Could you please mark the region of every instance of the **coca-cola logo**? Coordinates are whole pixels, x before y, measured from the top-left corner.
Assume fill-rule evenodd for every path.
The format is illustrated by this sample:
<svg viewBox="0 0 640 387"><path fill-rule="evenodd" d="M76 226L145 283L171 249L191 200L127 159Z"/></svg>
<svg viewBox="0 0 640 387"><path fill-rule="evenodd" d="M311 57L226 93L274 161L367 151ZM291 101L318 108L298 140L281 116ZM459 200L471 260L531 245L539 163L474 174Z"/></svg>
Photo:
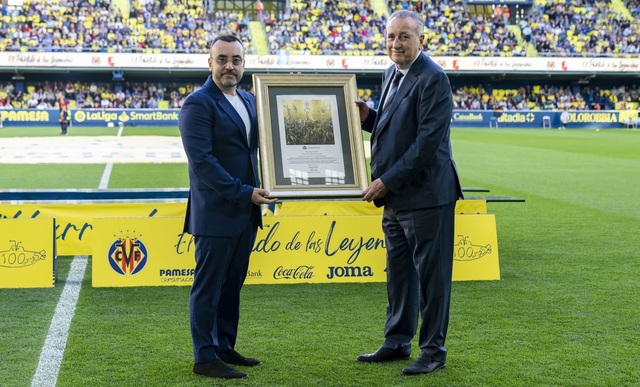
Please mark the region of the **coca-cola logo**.
<svg viewBox="0 0 640 387"><path fill-rule="evenodd" d="M310 279L314 277L314 271L313 273L314 266L306 265L301 265L294 268L286 268L282 266L278 266L275 270L273 274L273 279L278 279L299 280Z"/></svg>

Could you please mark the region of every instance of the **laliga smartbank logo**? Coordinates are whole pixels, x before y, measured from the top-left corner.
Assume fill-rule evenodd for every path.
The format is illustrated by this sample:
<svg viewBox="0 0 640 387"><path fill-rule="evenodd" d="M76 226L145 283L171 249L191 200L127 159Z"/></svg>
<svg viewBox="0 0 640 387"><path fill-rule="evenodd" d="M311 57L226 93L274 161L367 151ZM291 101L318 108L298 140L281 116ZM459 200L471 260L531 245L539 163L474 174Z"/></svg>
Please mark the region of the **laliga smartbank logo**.
<svg viewBox="0 0 640 387"><path fill-rule="evenodd" d="M9 268L22 268L33 265L42 260L45 260L46 256L46 250L37 251L33 250L28 250L21 246L22 241L10 240L9 243L11 244L7 250L0 250L0 267Z"/></svg>
<svg viewBox="0 0 640 387"><path fill-rule="evenodd" d="M74 118L76 122L94 121L109 122L114 122L118 121L125 122L129 121L131 119L129 115L124 111L120 113L103 110L96 111L76 110L74 114Z"/></svg>
<svg viewBox="0 0 640 387"><path fill-rule="evenodd" d="M148 253L145 245L140 238L142 235L136 235L135 231L126 230L120 232L121 236L113 235L117 238L110 246L108 252L108 258L110 266L118 275L130 276L140 273L145 267L148 260Z"/></svg>
<svg viewBox="0 0 640 387"><path fill-rule="evenodd" d="M454 247L454 260L463 261L470 261L479 259L483 257L492 252L492 248L491 244L475 244L470 241L468 235L458 235L458 240Z"/></svg>

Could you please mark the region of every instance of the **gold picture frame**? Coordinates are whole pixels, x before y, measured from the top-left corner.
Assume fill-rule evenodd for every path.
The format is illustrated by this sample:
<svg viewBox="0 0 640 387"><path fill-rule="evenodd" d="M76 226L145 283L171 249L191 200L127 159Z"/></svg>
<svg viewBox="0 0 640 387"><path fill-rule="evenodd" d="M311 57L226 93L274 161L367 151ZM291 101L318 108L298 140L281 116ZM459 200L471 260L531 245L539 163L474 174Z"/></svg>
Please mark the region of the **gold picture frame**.
<svg viewBox="0 0 640 387"><path fill-rule="evenodd" d="M270 191L271 197L284 198L322 198L359 197L368 184L368 179L360 119L356 104L357 94L356 76L352 74L317 75L297 74L253 74L253 79L257 108L260 160L263 187Z"/></svg>

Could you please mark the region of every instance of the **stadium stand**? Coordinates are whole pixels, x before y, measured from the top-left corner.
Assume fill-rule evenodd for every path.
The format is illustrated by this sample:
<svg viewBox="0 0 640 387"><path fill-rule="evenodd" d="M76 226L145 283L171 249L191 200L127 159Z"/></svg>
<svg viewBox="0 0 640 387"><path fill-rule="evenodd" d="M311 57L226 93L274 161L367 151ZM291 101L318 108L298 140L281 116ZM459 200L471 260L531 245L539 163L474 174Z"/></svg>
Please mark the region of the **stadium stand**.
<svg viewBox="0 0 640 387"><path fill-rule="evenodd" d="M0 51L68 51L83 52L206 53L211 39L220 33L232 33L242 39L247 47L251 46L248 29L248 18L240 12L230 11L218 11L207 13L198 0L175 0L151 1L147 0L113 1L25 0L22 7L8 7L1 4Z"/></svg>
<svg viewBox="0 0 640 387"><path fill-rule="evenodd" d="M605 88L598 86L581 86L546 84L529 84L514 88L487 87L482 85L458 85L454 83L452 87L454 95L454 108L462 110L556 110L566 108L573 110L637 110L640 105L640 89L638 84L616 86ZM163 108L180 108L187 95L201 85L197 83L176 83L128 82L120 83L108 82L76 83L72 85L74 92L69 94L69 83L59 82L41 82L28 86L24 93L16 89L12 83L0 83L0 109L15 108L25 108L42 109L56 107L56 93L66 89L72 108L99 109L122 108L150 109ZM380 96L380 84L375 84L370 88L362 88L358 90L359 97L376 107ZM245 90L251 92L253 87L246 81L240 86Z"/></svg>
<svg viewBox="0 0 640 387"><path fill-rule="evenodd" d="M426 15L425 52L435 56L604 56L637 57L640 46L639 31L640 0L534 0L532 5L475 5L459 0L418 1L414 0L281 1L274 5L261 2L252 9L212 9L215 2L190 0L78 0L25 0L22 7L9 7L0 3L0 51L43 51L165 53L207 53L210 40L220 33L233 33L243 40L248 52L294 55L321 54L360 55L385 55L384 28L387 16L396 9L414 9ZM539 80L497 82L480 76L452 80L457 109L546 110L565 108L576 109L638 109L638 89L636 85L618 86L623 81L614 79L584 84L566 79L548 84ZM175 82L167 83L157 75L146 82L139 77L130 82L103 79L93 82L69 75L63 82L51 82L32 76L20 85L13 85L7 77L0 77L0 108L54 108L56 91L64 90L75 108L179 108L188 93L199 86L201 79L175 76ZM375 106L380 96L379 77L362 79L358 96ZM244 89L251 89L250 80L246 79Z"/></svg>
<svg viewBox="0 0 640 387"><path fill-rule="evenodd" d="M539 55L586 56L636 55L640 49L638 15L640 11L640 0L541 0L536 0L529 6L498 5L472 6L461 0L436 0L428 1L404 0L288 1L278 9L247 12L243 10L214 10L209 2L190 0L98 0L25 0L22 7L0 6L0 51L49 51L175 53L206 53L211 39L221 33L233 33L243 40L249 53L276 53L285 51L290 55L305 54L384 55L384 24L389 13L397 9L414 9L426 15L425 49L430 55L487 56L514 56Z"/></svg>

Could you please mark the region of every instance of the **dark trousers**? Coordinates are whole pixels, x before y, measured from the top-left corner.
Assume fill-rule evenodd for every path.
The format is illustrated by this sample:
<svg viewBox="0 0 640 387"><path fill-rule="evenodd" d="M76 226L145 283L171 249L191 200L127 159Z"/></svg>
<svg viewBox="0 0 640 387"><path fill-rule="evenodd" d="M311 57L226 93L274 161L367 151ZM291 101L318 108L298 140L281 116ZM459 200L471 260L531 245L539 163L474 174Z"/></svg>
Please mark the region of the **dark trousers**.
<svg viewBox="0 0 640 387"><path fill-rule="evenodd" d="M224 238L201 236L195 236L195 248L196 264L194 280L190 295L190 324L193 343L195 363L202 363L216 360L220 352L234 348L237 335L240 307L240 292L247 274L249 258L256 236L257 229L256 225L251 225L239 235L229 238Z"/></svg>
<svg viewBox="0 0 640 387"><path fill-rule="evenodd" d="M446 356L445 340L448 327L453 258L455 202L438 207L398 211L385 207L382 225L386 240L387 256L387 287L388 295L387 318L385 329L385 346L393 348L409 345L417 330L419 314L423 319L419 329L419 345L423 353L429 356L431 360L445 362Z"/></svg>

